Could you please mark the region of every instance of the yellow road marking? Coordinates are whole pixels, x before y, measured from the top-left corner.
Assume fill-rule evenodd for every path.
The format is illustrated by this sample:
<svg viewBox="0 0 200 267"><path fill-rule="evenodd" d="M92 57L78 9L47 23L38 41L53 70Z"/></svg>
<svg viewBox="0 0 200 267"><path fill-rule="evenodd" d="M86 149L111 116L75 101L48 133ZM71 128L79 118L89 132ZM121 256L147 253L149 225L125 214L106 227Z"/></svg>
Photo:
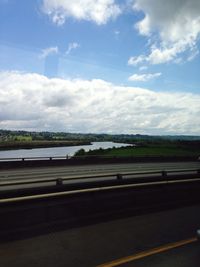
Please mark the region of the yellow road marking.
<svg viewBox="0 0 200 267"><path fill-rule="evenodd" d="M108 263L102 264L96 267L112 267L117 266L139 259L156 254L172 249L192 243L197 241L198 240L196 237L176 242L168 244L155 248L145 251L132 255L116 260L112 261Z"/></svg>

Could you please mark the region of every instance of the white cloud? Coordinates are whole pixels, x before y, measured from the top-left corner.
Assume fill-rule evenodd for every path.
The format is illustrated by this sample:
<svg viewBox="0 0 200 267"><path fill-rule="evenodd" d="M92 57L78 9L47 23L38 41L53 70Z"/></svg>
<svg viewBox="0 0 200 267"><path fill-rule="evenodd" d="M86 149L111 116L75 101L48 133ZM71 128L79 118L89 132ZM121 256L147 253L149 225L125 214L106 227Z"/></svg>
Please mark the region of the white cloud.
<svg viewBox="0 0 200 267"><path fill-rule="evenodd" d="M128 65L132 65L135 66L146 61L146 57L143 55L141 55L137 57L130 57L128 61Z"/></svg>
<svg viewBox="0 0 200 267"><path fill-rule="evenodd" d="M128 64L131 65L136 66L143 63L158 64L166 63L172 61L176 62L175 63L179 62L177 60L181 53L185 51L186 47L185 46L182 42L178 42L168 47L167 46L159 48L153 45L151 48L151 51L148 56L141 55L137 57L132 57L128 60ZM189 57L189 58L193 55L192 60L198 53L196 52L195 54L192 50L198 51L194 47L193 49L191 47L191 54Z"/></svg>
<svg viewBox="0 0 200 267"><path fill-rule="evenodd" d="M68 48L66 52L67 55L71 53L70 52L74 49L76 49L80 47L80 45L78 43L74 42L68 44Z"/></svg>
<svg viewBox="0 0 200 267"><path fill-rule="evenodd" d="M161 76L161 73L154 73L152 74L133 74L133 75L129 77L129 81L140 81L145 82L147 81L158 77Z"/></svg>
<svg viewBox="0 0 200 267"><path fill-rule="evenodd" d="M58 25L63 25L67 18L71 17L75 19L80 20L92 21L99 25L107 23L111 19L116 18L121 12L120 8L116 3L115 5L115 0L86 0L82 1L78 0L43 0L43 11L48 14L54 23Z"/></svg>
<svg viewBox="0 0 200 267"><path fill-rule="evenodd" d="M137 23L137 27L140 33L144 35L150 35L153 31L158 30L161 37L163 41L170 42L177 42L181 40L184 40L188 42L191 42L196 40L200 31L200 17L199 13L200 9L200 4L199 0L171 0L167 1L163 0L135 0L135 9L143 11L145 15L144 19Z"/></svg>
<svg viewBox="0 0 200 267"><path fill-rule="evenodd" d="M170 47L162 48L160 49L155 47L155 49L153 46L152 50L147 59L151 64L159 64L168 62L176 59L178 54L185 51L185 47L182 46L182 44L177 43Z"/></svg>
<svg viewBox="0 0 200 267"><path fill-rule="evenodd" d="M199 53L199 50L195 47L196 48L192 49L191 53L188 57L187 59L188 61L192 61Z"/></svg>
<svg viewBox="0 0 200 267"><path fill-rule="evenodd" d="M50 55L54 54L58 54L59 50L57 46L55 47L51 47L43 49L41 54L40 57L41 58L45 58Z"/></svg>
<svg viewBox="0 0 200 267"><path fill-rule="evenodd" d="M199 39L200 31L200 0L171 0L167 1L163 0L134 0L134 9L137 11L144 11L144 18L135 25L140 34L148 37L153 35L155 37L157 34L157 44L152 45L149 55L142 55L135 57L131 65L136 65L144 62L148 62L151 64L157 64L169 62L176 62L178 57L186 52L193 54L188 56L189 59L194 58L198 53L193 51L197 51L197 43Z"/></svg>
<svg viewBox="0 0 200 267"><path fill-rule="evenodd" d="M138 70L143 71L148 69L148 67L146 66L142 66L138 68L140 69Z"/></svg>
<svg viewBox="0 0 200 267"><path fill-rule="evenodd" d="M168 134L199 134L200 130L200 95L189 93L154 92L143 88L134 87L118 86L102 80L74 80L55 78L51 79L41 75L33 73L5 72L0 72L0 128L35 130L47 130L62 131L85 132L129 133Z"/></svg>

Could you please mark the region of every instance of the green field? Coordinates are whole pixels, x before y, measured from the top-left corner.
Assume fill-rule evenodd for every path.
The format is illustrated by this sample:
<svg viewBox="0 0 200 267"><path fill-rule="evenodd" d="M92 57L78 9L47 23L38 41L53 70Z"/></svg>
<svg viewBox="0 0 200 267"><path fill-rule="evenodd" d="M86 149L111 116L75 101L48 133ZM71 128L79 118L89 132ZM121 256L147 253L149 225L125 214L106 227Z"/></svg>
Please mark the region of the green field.
<svg viewBox="0 0 200 267"><path fill-rule="evenodd" d="M26 141L27 142L32 141L32 137L31 136L27 136L19 135L17 137L17 135L13 137L13 140L16 141Z"/></svg>
<svg viewBox="0 0 200 267"><path fill-rule="evenodd" d="M191 151L184 149L180 148L160 147L137 147L133 148L121 148L113 149L109 151L106 152L106 155L111 156L120 156L124 157L124 156L128 157L135 156L190 156L199 155L200 152L189 150Z"/></svg>
<svg viewBox="0 0 200 267"><path fill-rule="evenodd" d="M131 146L118 148L104 149L100 149L87 152L83 152L83 150L77 153L76 155L79 156L99 156L120 157L136 157L163 156L161 157L168 156L193 156L198 157L200 154L200 150L197 146L197 148L191 147L181 147L174 145L168 146L156 145L158 146L153 145L152 146L140 147L133 147Z"/></svg>

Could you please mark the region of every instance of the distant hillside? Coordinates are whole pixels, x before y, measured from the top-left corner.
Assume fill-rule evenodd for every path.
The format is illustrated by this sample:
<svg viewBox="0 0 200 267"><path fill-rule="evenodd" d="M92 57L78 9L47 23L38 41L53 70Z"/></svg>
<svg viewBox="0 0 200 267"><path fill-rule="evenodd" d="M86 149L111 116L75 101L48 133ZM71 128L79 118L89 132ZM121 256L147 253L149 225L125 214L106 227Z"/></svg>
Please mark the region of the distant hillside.
<svg viewBox="0 0 200 267"><path fill-rule="evenodd" d="M81 133L76 133L54 132L47 132L45 131L41 132L21 131L1 130L0 128L0 142L11 141L27 141L25 142L32 141L52 141L56 140L58 141L62 140L71 141L75 140L78 141L110 141L127 143L150 142L157 142L190 141L200 141L200 136L175 135L171 136L172 135L160 136L143 135L137 134L133 135L127 134L113 134L115 135L107 134L95 134L89 133L85 134Z"/></svg>

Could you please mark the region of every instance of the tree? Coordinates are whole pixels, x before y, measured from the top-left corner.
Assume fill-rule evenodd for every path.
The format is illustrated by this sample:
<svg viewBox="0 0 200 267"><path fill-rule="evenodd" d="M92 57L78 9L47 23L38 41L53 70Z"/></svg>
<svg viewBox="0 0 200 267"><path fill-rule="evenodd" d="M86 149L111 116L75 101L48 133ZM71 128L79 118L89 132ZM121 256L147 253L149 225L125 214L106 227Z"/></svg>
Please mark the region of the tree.
<svg viewBox="0 0 200 267"><path fill-rule="evenodd" d="M77 151L74 155L75 156L84 156L86 153L84 149L81 149Z"/></svg>

